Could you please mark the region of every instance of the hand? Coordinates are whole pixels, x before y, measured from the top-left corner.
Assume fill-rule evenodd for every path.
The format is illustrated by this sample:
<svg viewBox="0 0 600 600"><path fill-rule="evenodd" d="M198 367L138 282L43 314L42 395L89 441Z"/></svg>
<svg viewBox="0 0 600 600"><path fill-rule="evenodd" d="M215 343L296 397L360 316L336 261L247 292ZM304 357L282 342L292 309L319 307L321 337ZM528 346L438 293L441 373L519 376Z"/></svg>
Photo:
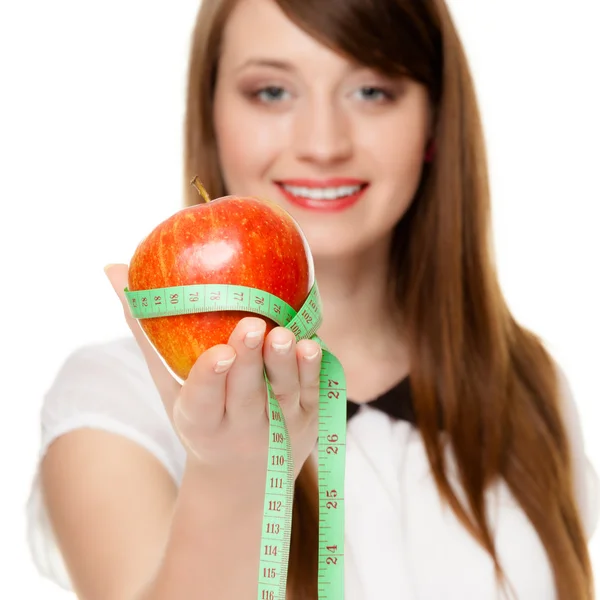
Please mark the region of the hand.
<svg viewBox="0 0 600 600"><path fill-rule="evenodd" d="M291 442L296 477L315 446L317 440L320 369L322 353L320 345L310 339L296 342L292 331L278 326L264 338L266 325L263 319L255 317L242 318L226 343L212 347L199 356L183 386L173 377L131 313L123 290L127 285L128 265L110 265L104 270L122 304L126 320L142 352L171 422L192 460L206 467L225 473L231 472L260 473L266 470L268 450L268 396L263 374L264 367L283 412Z"/></svg>

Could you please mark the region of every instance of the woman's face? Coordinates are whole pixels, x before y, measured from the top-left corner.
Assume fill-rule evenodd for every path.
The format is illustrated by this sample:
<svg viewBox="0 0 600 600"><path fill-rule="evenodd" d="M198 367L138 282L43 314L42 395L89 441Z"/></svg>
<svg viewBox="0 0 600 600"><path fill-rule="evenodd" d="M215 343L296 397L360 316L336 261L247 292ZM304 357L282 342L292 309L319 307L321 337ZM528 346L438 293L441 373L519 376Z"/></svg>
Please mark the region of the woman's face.
<svg viewBox="0 0 600 600"><path fill-rule="evenodd" d="M267 197L281 205L296 219L306 235L315 259L350 257L388 240L392 229L408 208L419 184L425 149L430 132L430 111L426 89L413 81L387 78L369 69L354 64L322 45L292 23L272 0L239 0L226 26L216 88L214 117L221 164L228 194Z"/></svg>

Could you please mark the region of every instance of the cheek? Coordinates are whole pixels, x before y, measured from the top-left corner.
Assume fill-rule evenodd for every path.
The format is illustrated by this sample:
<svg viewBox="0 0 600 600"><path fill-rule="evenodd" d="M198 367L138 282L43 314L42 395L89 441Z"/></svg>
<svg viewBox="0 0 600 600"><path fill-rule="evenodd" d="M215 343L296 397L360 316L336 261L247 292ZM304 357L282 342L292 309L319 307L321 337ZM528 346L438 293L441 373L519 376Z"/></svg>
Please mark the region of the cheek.
<svg viewBox="0 0 600 600"><path fill-rule="evenodd" d="M232 100L225 94L215 94L214 122L217 145L222 170L226 182L234 181L240 177L241 173L248 164L249 148L248 139L250 126L242 126L239 112L232 105Z"/></svg>
<svg viewBox="0 0 600 600"><path fill-rule="evenodd" d="M243 99L237 98L233 95L223 93L215 96L215 104L214 119L218 150L224 178L230 188L235 188L239 185L244 185L246 181L260 177L277 157L280 151L281 139L273 131L273 123Z"/></svg>
<svg viewBox="0 0 600 600"><path fill-rule="evenodd" d="M383 120L374 127L366 128L360 135L365 151L370 155L378 170L378 177L385 183L386 187L407 193L414 191L419 181L422 171L427 132L427 121L420 113L414 113L409 114L401 114L389 120Z"/></svg>

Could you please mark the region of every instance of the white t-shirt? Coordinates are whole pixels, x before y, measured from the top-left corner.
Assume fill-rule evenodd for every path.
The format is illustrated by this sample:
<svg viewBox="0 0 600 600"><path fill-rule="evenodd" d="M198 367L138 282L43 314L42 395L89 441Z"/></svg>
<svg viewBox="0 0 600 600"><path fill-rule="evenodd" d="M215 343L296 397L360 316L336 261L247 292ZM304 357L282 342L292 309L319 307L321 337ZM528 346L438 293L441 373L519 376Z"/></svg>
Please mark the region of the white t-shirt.
<svg viewBox="0 0 600 600"><path fill-rule="evenodd" d="M346 586L345 600L367 600L392 597L404 600L496 600L498 596L492 561L439 498L419 433L409 422L397 420L365 404L348 423L346 458ZM80 348L68 358L45 397L41 414L40 460L52 441L66 432L83 427L93 427L120 434L136 442L153 454L164 466L177 484L181 483L185 460L185 451L171 425L135 340L131 338ZM552 600L556 598L551 569L543 547L535 531L505 485L501 484L488 491L488 505L500 561L520 600ZM28 539L34 562L41 574L69 591L71 585L45 510L36 471L27 505ZM563 392L567 405L567 425L575 444L577 495L588 539L596 527L600 498L597 474L583 453L579 419L569 388L563 374Z"/></svg>

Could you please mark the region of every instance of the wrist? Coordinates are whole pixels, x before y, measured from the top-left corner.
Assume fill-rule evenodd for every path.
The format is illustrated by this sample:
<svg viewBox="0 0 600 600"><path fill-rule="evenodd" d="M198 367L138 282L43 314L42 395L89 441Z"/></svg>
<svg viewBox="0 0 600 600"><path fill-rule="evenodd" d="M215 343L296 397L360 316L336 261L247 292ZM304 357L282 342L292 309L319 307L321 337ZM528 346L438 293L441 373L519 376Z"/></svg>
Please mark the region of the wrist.
<svg viewBox="0 0 600 600"><path fill-rule="evenodd" d="M205 464L192 455L188 454L185 466L182 484L182 491L191 498L203 498L208 504L212 504L221 511L230 508L236 510L249 507L253 510L264 502L266 479L266 462L262 469L257 468L253 469L244 463L226 468Z"/></svg>

